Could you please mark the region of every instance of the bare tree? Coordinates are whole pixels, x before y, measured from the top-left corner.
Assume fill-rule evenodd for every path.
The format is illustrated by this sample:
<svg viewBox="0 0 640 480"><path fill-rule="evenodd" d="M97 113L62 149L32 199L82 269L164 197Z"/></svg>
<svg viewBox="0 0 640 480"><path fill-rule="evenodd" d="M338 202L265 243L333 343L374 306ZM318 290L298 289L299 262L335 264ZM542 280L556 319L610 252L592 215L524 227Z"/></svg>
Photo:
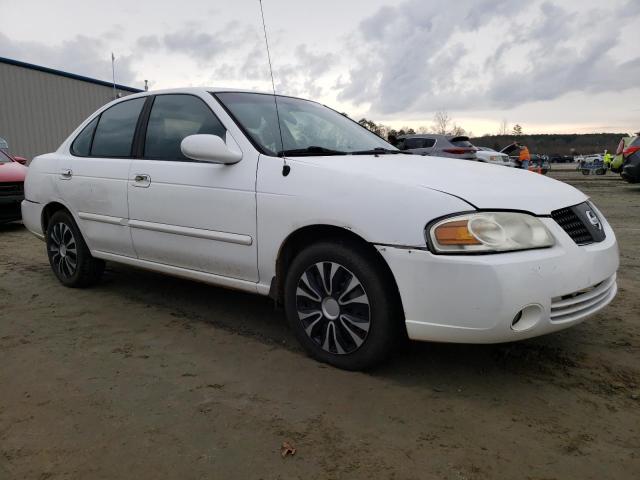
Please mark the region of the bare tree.
<svg viewBox="0 0 640 480"><path fill-rule="evenodd" d="M446 111L437 111L434 115L434 119L432 127L432 131L437 134L448 134L450 129L449 126L451 122L451 118Z"/></svg>
<svg viewBox="0 0 640 480"><path fill-rule="evenodd" d="M506 118L501 121L498 132L498 135L503 135L501 136L509 135L509 126Z"/></svg>
<svg viewBox="0 0 640 480"><path fill-rule="evenodd" d="M466 130L460 126L455 123L453 123L452 128L447 132L445 133L456 136L461 136L466 135Z"/></svg>

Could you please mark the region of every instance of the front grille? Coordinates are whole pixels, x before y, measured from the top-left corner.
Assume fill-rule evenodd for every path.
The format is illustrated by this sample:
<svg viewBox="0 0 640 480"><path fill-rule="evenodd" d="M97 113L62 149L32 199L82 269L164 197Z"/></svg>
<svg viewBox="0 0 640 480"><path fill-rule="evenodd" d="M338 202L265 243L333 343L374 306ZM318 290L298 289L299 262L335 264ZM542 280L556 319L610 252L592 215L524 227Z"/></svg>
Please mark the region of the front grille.
<svg viewBox="0 0 640 480"><path fill-rule="evenodd" d="M556 297L552 299L550 317L552 322L559 322L572 321L591 314L603 307L611 301L617 291L616 276L615 274L607 279L595 285L561 297Z"/></svg>
<svg viewBox="0 0 640 480"><path fill-rule="evenodd" d="M551 212L552 217L577 245L585 245L603 241L605 237L604 219L600 218L594 206L589 202L584 202L580 204L556 210Z"/></svg>
<svg viewBox="0 0 640 480"><path fill-rule="evenodd" d="M9 182L5 183L0 183L0 196L9 196L24 195L24 186L23 182Z"/></svg>
<svg viewBox="0 0 640 480"><path fill-rule="evenodd" d="M581 245L593 243L594 239L590 231L576 213L571 207L560 209L552 212L552 217L577 244Z"/></svg>

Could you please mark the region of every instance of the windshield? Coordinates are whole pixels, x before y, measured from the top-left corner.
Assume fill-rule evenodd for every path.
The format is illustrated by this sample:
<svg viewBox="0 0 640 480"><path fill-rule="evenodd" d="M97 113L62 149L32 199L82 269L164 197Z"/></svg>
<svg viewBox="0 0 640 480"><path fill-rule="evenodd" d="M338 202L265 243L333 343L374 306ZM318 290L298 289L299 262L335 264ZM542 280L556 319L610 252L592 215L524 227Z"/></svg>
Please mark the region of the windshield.
<svg viewBox="0 0 640 480"><path fill-rule="evenodd" d="M4 153L4 152L0 150L0 164L5 163L9 163L13 161Z"/></svg>
<svg viewBox="0 0 640 480"><path fill-rule="evenodd" d="M214 94L259 149L266 154L276 156L286 154L291 156L310 154L316 155L329 154L345 154L378 149L397 150L393 146L355 122L335 111L312 101L280 96L277 97L278 111L282 133L282 142L278 131L274 96L266 94L229 92Z"/></svg>

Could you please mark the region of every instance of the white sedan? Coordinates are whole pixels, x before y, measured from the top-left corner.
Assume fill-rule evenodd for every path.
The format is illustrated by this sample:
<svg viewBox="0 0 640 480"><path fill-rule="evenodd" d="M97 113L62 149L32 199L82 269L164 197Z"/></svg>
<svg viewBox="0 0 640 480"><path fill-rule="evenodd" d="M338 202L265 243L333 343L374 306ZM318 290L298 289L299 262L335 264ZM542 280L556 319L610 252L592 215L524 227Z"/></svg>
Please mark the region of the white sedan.
<svg viewBox="0 0 640 480"><path fill-rule="evenodd" d="M477 159L483 162L510 167L517 168L518 166L516 162L505 153L498 152L493 149L486 147L476 147L478 150L476 154Z"/></svg>
<svg viewBox="0 0 640 480"><path fill-rule="evenodd" d="M424 341L491 343L520 340L573 326L606 306L615 297L618 250L615 235L604 217L585 195L569 185L528 172L480 163L406 155L344 116L318 103L289 97L230 90L193 88L140 93L116 100L93 114L54 152L34 158L29 169L22 209L25 226L43 240L54 275L67 287L85 287L98 281L107 260L222 286L270 296L283 305L289 322L299 341L314 358L347 369L363 369L382 361L403 336Z"/></svg>

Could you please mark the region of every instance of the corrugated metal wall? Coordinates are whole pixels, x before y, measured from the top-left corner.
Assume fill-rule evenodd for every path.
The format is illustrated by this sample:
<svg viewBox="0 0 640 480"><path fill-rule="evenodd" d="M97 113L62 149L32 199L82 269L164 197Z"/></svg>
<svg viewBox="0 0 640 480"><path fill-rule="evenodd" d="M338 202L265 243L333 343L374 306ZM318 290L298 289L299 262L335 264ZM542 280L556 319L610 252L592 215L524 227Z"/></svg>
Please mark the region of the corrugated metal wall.
<svg viewBox="0 0 640 480"><path fill-rule="evenodd" d="M0 63L0 136L8 141L10 153L31 159L37 155L56 150L62 142L90 114L113 99L113 92L112 88L10 64ZM117 90L124 96L132 92Z"/></svg>

